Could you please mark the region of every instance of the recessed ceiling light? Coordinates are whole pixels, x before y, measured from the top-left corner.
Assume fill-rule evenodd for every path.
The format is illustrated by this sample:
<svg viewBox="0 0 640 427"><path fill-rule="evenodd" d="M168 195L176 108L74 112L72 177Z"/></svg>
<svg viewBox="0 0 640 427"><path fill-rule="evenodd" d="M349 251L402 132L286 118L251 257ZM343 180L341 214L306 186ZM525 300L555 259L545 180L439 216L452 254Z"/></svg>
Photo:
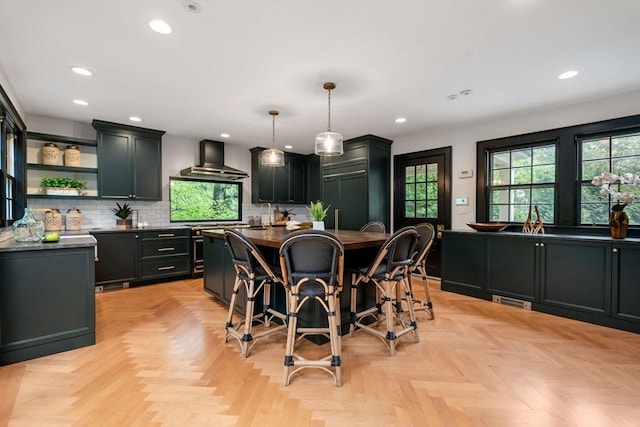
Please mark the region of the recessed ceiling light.
<svg viewBox="0 0 640 427"><path fill-rule="evenodd" d="M183 0L182 4L184 8L193 13L199 13L202 11L202 7L197 2L190 0Z"/></svg>
<svg viewBox="0 0 640 427"><path fill-rule="evenodd" d="M564 72L557 76L558 79L569 79L574 77L578 75L579 73L578 71L572 70L570 71L568 71Z"/></svg>
<svg viewBox="0 0 640 427"><path fill-rule="evenodd" d="M173 31L172 30L169 24L162 20L158 19L154 19L149 22L149 27L154 31L161 34L169 34Z"/></svg>
<svg viewBox="0 0 640 427"><path fill-rule="evenodd" d="M71 69L74 72L80 75L85 76L92 76L93 74L91 71L85 68L77 66L72 66Z"/></svg>
<svg viewBox="0 0 640 427"><path fill-rule="evenodd" d="M470 90L462 90L461 92L460 90L460 95L466 96L471 94L473 92Z"/></svg>
<svg viewBox="0 0 640 427"><path fill-rule="evenodd" d="M406 118L402 117L399 117L395 119L395 123L404 123L406 122Z"/></svg>
<svg viewBox="0 0 640 427"><path fill-rule="evenodd" d="M446 99L451 100L455 100L457 97L457 95L453 94L446 97L448 98Z"/></svg>
<svg viewBox="0 0 640 427"><path fill-rule="evenodd" d="M74 99L73 102L74 103L78 105L84 106L88 106L89 105L86 101L78 99Z"/></svg>
<svg viewBox="0 0 640 427"><path fill-rule="evenodd" d="M135 116L130 116L129 119L131 121L136 122L140 122L143 120L139 117Z"/></svg>
<svg viewBox="0 0 640 427"><path fill-rule="evenodd" d="M229 138L230 136L231 135L227 133L223 133L219 135L223 138Z"/></svg>
<svg viewBox="0 0 640 427"><path fill-rule="evenodd" d="M291 149L294 147L291 145L285 145L285 147L283 148L287 149Z"/></svg>

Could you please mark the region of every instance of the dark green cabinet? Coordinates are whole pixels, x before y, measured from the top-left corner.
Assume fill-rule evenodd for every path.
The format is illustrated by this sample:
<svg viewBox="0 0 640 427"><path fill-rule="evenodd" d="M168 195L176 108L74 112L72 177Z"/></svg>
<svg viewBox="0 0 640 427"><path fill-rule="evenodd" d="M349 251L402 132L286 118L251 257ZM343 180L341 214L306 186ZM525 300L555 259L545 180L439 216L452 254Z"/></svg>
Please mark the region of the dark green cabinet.
<svg viewBox="0 0 640 427"><path fill-rule="evenodd" d="M170 278L176 276L187 276L191 274L190 229L133 230L118 232L109 231L91 233L97 240L95 271L96 286L107 287L127 287L135 282L154 281Z"/></svg>
<svg viewBox="0 0 640 427"><path fill-rule="evenodd" d="M340 156L321 158L320 162L322 191L322 199L324 206L330 206L325 222L325 227L329 229L335 228L336 209L338 212L338 228L348 230L359 230L367 221L381 221L390 229L390 182L391 140L371 135L367 135L344 141L344 154Z"/></svg>
<svg viewBox="0 0 640 427"><path fill-rule="evenodd" d="M539 245L541 266L540 296L539 300L541 304L600 315L609 316L610 312L611 282L611 267L610 244L602 242L586 242L571 240L549 239L540 239Z"/></svg>
<svg viewBox="0 0 640 427"><path fill-rule="evenodd" d="M135 281L138 275L138 233L128 232L105 232L103 233L91 233L97 239L97 244L95 268L95 279L96 285L103 286L113 284L128 286L130 282Z"/></svg>
<svg viewBox="0 0 640 427"><path fill-rule="evenodd" d="M94 250L92 242L84 247L64 247L41 250L12 251L0 253L0 366L85 346L95 344Z"/></svg>
<svg viewBox="0 0 640 427"><path fill-rule="evenodd" d="M493 296L507 297L530 303L534 310L632 331L640 332L640 249L637 242L623 241L587 236L565 236L525 235L517 233L483 233L446 231L443 238L442 289L491 300Z"/></svg>
<svg viewBox="0 0 640 427"><path fill-rule="evenodd" d="M306 167L305 156L292 153L285 153L285 167L280 167L262 166L260 163L260 157L264 148L258 147L251 149L252 167L252 203L278 203L301 204L306 203Z"/></svg>
<svg viewBox="0 0 640 427"><path fill-rule="evenodd" d="M162 161L161 154L161 142L164 131L160 131L94 120L92 124L97 131L98 156L99 160L98 179L99 195L104 198L147 200L158 201L162 199L161 174Z"/></svg>
<svg viewBox="0 0 640 427"><path fill-rule="evenodd" d="M612 244L611 250L612 264L612 316L616 318L640 323L640 244L636 243L617 242Z"/></svg>
<svg viewBox="0 0 640 427"><path fill-rule="evenodd" d="M204 289L224 304L229 305L230 303L236 276L231 256L224 239L207 236L204 239ZM238 295L236 307L236 311L243 313L246 307L246 290L241 286ZM255 304L257 309L260 304Z"/></svg>

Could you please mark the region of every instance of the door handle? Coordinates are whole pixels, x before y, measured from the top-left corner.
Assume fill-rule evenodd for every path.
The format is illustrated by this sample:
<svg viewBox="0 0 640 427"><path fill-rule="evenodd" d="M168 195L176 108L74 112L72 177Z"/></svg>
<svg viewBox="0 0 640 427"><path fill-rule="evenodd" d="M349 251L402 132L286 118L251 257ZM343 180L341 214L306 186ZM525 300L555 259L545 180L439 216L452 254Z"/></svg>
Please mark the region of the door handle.
<svg viewBox="0 0 640 427"><path fill-rule="evenodd" d="M436 228L437 230L436 238L440 239L442 238L442 231L444 231L444 224L437 224Z"/></svg>

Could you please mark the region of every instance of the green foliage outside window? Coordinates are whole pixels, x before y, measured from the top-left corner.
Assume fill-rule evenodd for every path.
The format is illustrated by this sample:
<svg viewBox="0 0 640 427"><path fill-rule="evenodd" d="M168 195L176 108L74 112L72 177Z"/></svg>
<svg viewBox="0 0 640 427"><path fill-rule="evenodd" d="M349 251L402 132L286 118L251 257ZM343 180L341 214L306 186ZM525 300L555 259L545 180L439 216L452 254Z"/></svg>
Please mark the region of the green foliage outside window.
<svg viewBox="0 0 640 427"><path fill-rule="evenodd" d="M171 220L176 221L201 220L231 220L238 219L238 207L240 196L238 193L239 187L225 183L182 181L176 180L171 182Z"/></svg>

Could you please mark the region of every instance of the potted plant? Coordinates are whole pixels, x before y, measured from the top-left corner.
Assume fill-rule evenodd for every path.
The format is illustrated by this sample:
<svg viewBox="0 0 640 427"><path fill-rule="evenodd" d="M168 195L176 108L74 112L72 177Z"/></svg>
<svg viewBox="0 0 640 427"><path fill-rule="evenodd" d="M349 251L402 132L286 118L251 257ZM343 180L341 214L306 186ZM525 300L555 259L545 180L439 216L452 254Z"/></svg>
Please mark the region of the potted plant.
<svg viewBox="0 0 640 427"><path fill-rule="evenodd" d="M129 218L133 211L127 203L124 203L122 206L118 203L116 203L117 207L111 209L114 213L119 219L116 220L116 228L121 229L125 229L132 228L132 219Z"/></svg>
<svg viewBox="0 0 640 427"><path fill-rule="evenodd" d="M289 221L291 216L296 214L294 214L292 209L282 209L284 210L280 211L282 221Z"/></svg>
<svg viewBox="0 0 640 427"><path fill-rule="evenodd" d="M312 218L313 222L313 228L315 229L324 230L324 219L326 216L330 205L323 209L323 205L321 201L316 202L311 202L307 208Z"/></svg>
<svg viewBox="0 0 640 427"><path fill-rule="evenodd" d="M630 173L626 173L618 175L611 172L603 172L592 179L591 184L601 187L600 194L610 197L610 201L616 201L615 205L611 206L611 210L609 214L609 224L612 238L622 239L626 238L629 222L629 218L624 210L627 204L634 203L636 199L636 195L631 191L622 191L622 185L627 185L630 187L640 187L640 176Z"/></svg>
<svg viewBox="0 0 640 427"><path fill-rule="evenodd" d="M41 185L44 189L47 195L69 195L78 196L82 190L87 189L87 182L78 179L59 177L55 177L53 178L42 178Z"/></svg>

